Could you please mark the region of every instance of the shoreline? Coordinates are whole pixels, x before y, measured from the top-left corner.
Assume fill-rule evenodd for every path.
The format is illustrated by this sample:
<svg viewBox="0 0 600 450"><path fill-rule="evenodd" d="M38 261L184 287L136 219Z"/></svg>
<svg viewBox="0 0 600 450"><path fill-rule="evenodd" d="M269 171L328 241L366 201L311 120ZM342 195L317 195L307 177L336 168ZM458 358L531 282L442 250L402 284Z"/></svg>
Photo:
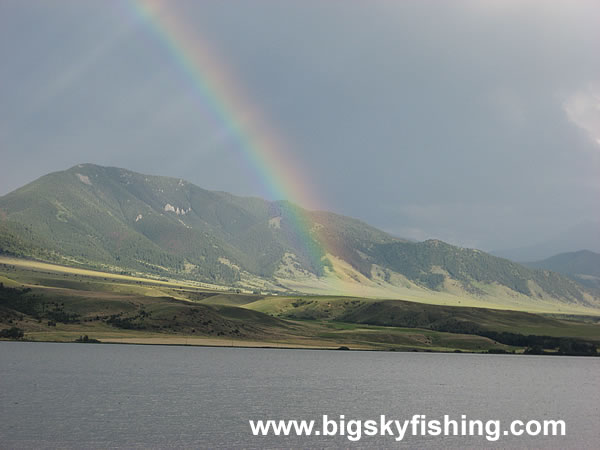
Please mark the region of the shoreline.
<svg viewBox="0 0 600 450"><path fill-rule="evenodd" d="M342 345L338 347L318 346L296 346L287 344L263 343L256 341L250 342L257 345L240 345L242 344L231 345L214 343L190 343L168 342L134 342L135 338L131 338L120 339L110 338L107 340L98 339L98 342L61 341L55 340L32 340L22 339L18 340L0 339L0 342L45 343L68 344L89 344L116 345L182 347L226 348L245 349L301 350L335 351L350 352L358 352L409 353L463 354L483 355L538 356L545 356L586 357L592 357L595 355L574 355L562 354L555 352L548 352L541 354L529 354L522 352L500 352L478 351L456 350L442 350L411 348L393 348L385 349L363 348L352 348Z"/></svg>

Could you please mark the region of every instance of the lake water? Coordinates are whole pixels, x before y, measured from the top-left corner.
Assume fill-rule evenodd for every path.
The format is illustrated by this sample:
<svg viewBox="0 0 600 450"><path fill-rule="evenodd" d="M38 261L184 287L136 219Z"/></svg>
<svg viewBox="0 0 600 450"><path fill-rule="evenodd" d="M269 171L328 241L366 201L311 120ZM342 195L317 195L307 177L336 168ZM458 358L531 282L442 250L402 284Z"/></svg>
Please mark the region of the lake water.
<svg viewBox="0 0 600 450"><path fill-rule="evenodd" d="M502 437L494 443L483 437L405 437L402 443L405 448L598 448L600 440L600 358L490 355L289 350L0 342L0 448L150 448L371 447L393 447L398 445L391 436L364 437L354 444L345 437L256 437L251 434L248 419L315 419L320 426L322 414L338 419L341 413L347 419L378 419L383 413L390 419L409 419L415 414L423 414L432 419L441 419L445 413L456 419L501 420L503 425L515 419L528 420L561 419L566 422L566 437Z"/></svg>

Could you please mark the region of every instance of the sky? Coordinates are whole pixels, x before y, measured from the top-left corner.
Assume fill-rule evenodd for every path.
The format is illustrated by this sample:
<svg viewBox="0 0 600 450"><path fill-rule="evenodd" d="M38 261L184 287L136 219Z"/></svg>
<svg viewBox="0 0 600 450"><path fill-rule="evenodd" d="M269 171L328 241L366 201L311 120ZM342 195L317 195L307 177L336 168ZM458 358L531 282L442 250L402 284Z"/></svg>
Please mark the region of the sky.
<svg viewBox="0 0 600 450"><path fill-rule="evenodd" d="M294 190L284 193L308 208L325 209L360 219L398 236L416 239L438 238L454 244L490 250L525 246L600 219L600 5L597 1L461 0L441 2L435 1L212 1L177 0L158 7L158 24L165 14L177 23L170 33L140 12L143 1L5 0L0 1L0 196L45 174L85 162L122 167L139 172L183 178L204 188L275 199L265 180L276 167L262 172L250 163L240 140L198 90L198 77L214 77L216 99L242 94L244 110L232 106L228 113L245 129L277 138L273 148L296 183L314 192L311 198L294 198ZM186 47L183 57L193 61L195 48L207 50L219 71L201 61L193 75L177 53ZM172 35L185 28L184 45ZM219 73L229 81L219 88Z"/></svg>

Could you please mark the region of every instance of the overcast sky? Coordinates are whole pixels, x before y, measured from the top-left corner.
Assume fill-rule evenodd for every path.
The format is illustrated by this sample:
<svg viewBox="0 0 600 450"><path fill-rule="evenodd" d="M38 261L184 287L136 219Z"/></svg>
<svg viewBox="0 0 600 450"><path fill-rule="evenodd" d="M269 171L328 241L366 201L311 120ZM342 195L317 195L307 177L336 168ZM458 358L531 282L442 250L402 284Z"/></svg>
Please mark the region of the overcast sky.
<svg viewBox="0 0 600 450"><path fill-rule="evenodd" d="M452 243L488 250L525 245L582 223L600 220L600 4L596 1L366 1L180 1L173 2L176 15L194 30L193 37L210 46L283 141L288 152L305 167L305 183L319 192L327 209L359 218L394 234L417 239L436 237ZM241 159L238 142L223 133L193 90L193 84L156 33L135 13L130 1L1 0L0 11L0 196L46 173L86 162L123 167L140 172L181 177L203 187L244 195L267 196L260 177Z"/></svg>

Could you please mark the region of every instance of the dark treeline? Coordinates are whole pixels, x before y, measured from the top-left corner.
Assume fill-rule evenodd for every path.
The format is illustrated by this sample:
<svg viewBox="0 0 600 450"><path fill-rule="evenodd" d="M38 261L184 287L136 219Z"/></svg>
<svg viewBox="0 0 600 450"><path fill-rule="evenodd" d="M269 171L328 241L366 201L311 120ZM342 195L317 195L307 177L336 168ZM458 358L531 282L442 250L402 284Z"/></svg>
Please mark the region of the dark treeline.
<svg viewBox="0 0 600 450"><path fill-rule="evenodd" d="M519 347L526 347L525 353L532 354L545 354L544 350L558 350L554 352L562 355L585 356L597 356L597 343L586 341L582 339L566 337L557 337L538 335L526 335L508 332L501 332L484 329L477 324L471 322L448 319L448 320L434 324L430 327L436 331L477 335L489 338L502 344Z"/></svg>
<svg viewBox="0 0 600 450"><path fill-rule="evenodd" d="M5 320L11 324L15 317L14 312L29 316L34 319L41 321L41 319L49 319L49 326L57 322L66 323L79 323L80 319L79 315L66 311L64 303L58 300L42 300L40 296L32 294L32 288L12 288L4 286L0 281L0 318ZM20 321L24 318L20 316Z"/></svg>
<svg viewBox="0 0 600 450"><path fill-rule="evenodd" d="M366 305L371 316L367 319L357 321L353 315L347 315L341 319L345 321L363 323L372 325L395 326L411 328L423 328L441 332L476 335L489 338L499 343L512 346L526 348L526 353L533 354L543 354L545 350L553 350L552 354L556 354L580 356L598 356L596 342L570 337L556 337L540 335L527 335L516 333L495 331L487 329L472 321L450 317L448 312L433 311L428 307L426 311L421 304L418 310L406 310L398 308L392 310L386 309L383 304Z"/></svg>

